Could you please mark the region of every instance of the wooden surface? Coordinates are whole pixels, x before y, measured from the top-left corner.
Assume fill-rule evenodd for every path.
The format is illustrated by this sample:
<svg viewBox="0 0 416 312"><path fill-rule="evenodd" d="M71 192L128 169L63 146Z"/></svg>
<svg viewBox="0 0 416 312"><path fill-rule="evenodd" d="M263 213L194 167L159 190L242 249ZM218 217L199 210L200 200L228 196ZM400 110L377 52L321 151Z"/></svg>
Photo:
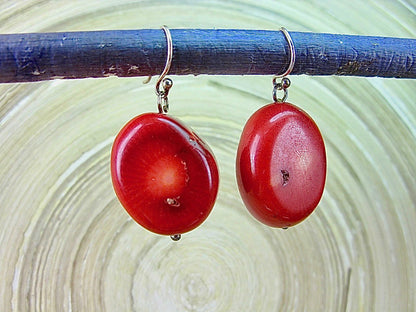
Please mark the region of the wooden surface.
<svg viewBox="0 0 416 312"><path fill-rule="evenodd" d="M143 30L121 30L88 32L39 33L0 35L0 82L24 82L63 78L78 78L115 76L124 77L159 75L163 69L166 58L166 40L162 31L157 29ZM170 74L183 75L189 74L230 75L271 75L284 72L289 63L289 51L287 43L281 31L193 29L172 29L174 55ZM416 78L416 39L378 37L299 32L292 31L291 35L296 49L296 62L292 73L312 75L337 75L379 77Z"/></svg>

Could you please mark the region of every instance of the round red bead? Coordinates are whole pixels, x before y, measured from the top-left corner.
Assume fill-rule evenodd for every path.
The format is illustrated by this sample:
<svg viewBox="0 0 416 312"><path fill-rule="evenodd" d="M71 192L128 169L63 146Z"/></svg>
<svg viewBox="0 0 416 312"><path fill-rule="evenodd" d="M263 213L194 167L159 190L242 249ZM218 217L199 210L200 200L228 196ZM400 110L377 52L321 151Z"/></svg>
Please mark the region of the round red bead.
<svg viewBox="0 0 416 312"><path fill-rule="evenodd" d="M176 119L164 114L152 113L147 113L138 116L132 120L120 131L114 142L111 157L111 171L114 188L119 200L131 217L148 230L159 234L170 235L185 233L195 228L205 220L213 208L217 194L219 181L218 171L215 159L209 147L192 131Z"/></svg>
<svg viewBox="0 0 416 312"><path fill-rule="evenodd" d="M240 193L244 202L250 213L260 221L270 226L283 228L295 225L303 220L314 211L322 196L326 178L326 158L324 142L320 132L314 121L306 113L290 103L272 103L261 108L250 117L242 133L237 153L236 165L237 179Z"/></svg>

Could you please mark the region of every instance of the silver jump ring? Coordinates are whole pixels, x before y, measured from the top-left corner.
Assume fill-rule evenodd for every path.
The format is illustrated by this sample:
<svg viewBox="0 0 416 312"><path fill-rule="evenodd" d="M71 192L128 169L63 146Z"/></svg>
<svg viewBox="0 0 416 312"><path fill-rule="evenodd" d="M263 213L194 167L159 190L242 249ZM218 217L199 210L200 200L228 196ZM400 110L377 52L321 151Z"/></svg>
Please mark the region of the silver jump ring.
<svg viewBox="0 0 416 312"><path fill-rule="evenodd" d="M284 77L281 80L281 82L274 82L273 93L273 101L276 103L280 103L285 102L288 96L288 89L291 83L289 79L290 78ZM278 91L283 91L283 96L280 98L278 98L278 94L277 96Z"/></svg>
<svg viewBox="0 0 416 312"><path fill-rule="evenodd" d="M172 37L170 31L165 24L161 29L163 30L166 38L167 44L167 56L165 66L156 83L156 93L158 97L158 108L160 113L167 113L169 108L168 101L167 97L170 89L173 85L173 81L169 78L165 78L170 69L172 61L173 55L173 48ZM160 84L162 83L163 90L160 89Z"/></svg>
<svg viewBox="0 0 416 312"><path fill-rule="evenodd" d="M283 74L279 75L275 75L273 79L273 101L277 103L285 102L288 96L288 89L290 85L290 79L285 77L290 74L294 68L296 56L294 44L292 39L288 31L283 27L279 30L283 33L289 46L290 57L289 66ZM283 90L284 94L282 98L278 98L277 95L278 91L280 91ZM282 78L280 82L276 82L278 78Z"/></svg>

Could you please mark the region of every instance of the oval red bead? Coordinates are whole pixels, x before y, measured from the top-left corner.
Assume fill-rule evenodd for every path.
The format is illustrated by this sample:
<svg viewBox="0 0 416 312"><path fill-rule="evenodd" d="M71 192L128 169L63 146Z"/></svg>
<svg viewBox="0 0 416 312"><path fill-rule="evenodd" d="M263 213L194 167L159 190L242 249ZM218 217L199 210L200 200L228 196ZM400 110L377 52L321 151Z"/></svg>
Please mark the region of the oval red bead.
<svg viewBox="0 0 416 312"><path fill-rule="evenodd" d="M147 113L138 116L125 125L116 138L113 145L111 156L111 170L113 185L117 196L123 206L133 219L147 229L158 234L169 235L181 234L189 231L200 225L208 216L214 205L218 189L219 179L218 170L215 159L210 149L197 135L178 120L167 115L155 113Z"/></svg>
<svg viewBox="0 0 416 312"><path fill-rule="evenodd" d="M260 221L269 226L285 228L299 223L312 213L318 204L322 196L326 178L326 156L324 143L321 133L313 120L304 111L289 103L272 103L261 108L251 116L243 130L237 152L236 165L237 181L240 193L245 204L252 215Z"/></svg>

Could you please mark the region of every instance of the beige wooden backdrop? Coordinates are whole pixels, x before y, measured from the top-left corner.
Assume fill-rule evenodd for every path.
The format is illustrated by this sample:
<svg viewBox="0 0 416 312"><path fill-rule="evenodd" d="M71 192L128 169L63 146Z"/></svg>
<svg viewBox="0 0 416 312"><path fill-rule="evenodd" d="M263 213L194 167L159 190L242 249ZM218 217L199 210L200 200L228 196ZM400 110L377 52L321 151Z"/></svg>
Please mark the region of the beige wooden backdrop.
<svg viewBox="0 0 416 312"><path fill-rule="evenodd" d="M155 110L154 80L145 86L142 78L126 79L111 78L0 85L0 311L341 311L414 311L416 288L416 82L409 80L293 76L289 100L307 111L319 125L327 145L328 175L324 196L315 213L303 223L286 231L266 227L254 220L243 207L236 187L234 165L238 139L246 119L258 108L271 101L271 76L182 76L173 78L175 83L170 95L171 114L180 118L207 140L216 155L221 173L221 184L217 202L211 215L201 227L185 236L177 243L146 231L132 221L117 201L110 182L109 158L112 141L122 125L137 114ZM0 33L52 31L157 28L164 24L172 28L222 28L277 29L283 25L290 30L404 37L416 38L416 4L413 0L285 1L236 0L232 1L131 1L125 0L97 1L4 1L0 2Z"/></svg>

